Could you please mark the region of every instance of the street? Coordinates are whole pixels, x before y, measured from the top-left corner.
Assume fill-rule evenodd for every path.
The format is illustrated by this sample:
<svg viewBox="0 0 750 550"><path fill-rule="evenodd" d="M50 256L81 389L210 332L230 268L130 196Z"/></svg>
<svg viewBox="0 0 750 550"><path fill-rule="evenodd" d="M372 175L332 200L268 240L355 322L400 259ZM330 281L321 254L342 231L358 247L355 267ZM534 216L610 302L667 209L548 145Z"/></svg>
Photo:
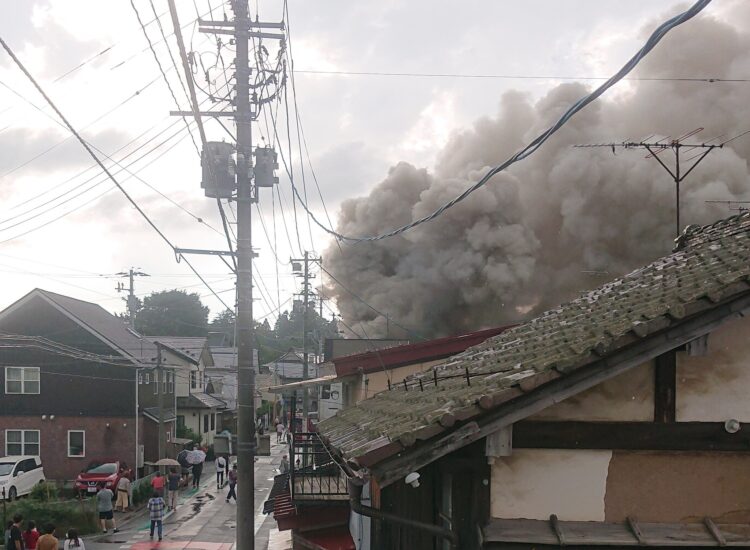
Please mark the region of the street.
<svg viewBox="0 0 750 550"><path fill-rule="evenodd" d="M228 488L216 489L214 465L207 463L199 490L187 490L182 493L176 510L166 516L163 526L163 541L149 540L149 529L150 523L147 510L143 509L121 526L118 533L84 536L86 548L92 550L145 550L151 548L170 550L194 549L211 550L230 550L236 542L236 502L227 503L225 499ZM255 478L256 486L254 507L256 511L255 520L256 550L267 549L269 530L276 525L272 518L261 514L262 506L272 485L277 466L284 451L284 446L273 443L270 457L258 457L255 467Z"/></svg>

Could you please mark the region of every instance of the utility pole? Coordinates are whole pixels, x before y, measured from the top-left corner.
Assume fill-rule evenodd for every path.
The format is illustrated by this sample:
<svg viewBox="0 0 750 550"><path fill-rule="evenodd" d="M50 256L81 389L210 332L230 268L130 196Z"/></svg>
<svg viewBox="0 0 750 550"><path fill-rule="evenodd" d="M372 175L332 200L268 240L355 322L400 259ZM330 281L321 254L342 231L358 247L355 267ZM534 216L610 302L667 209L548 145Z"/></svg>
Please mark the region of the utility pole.
<svg viewBox="0 0 750 550"><path fill-rule="evenodd" d="M120 272L115 275L125 277L129 277L129 287L127 288L119 281L115 289L119 292L126 290L128 290L128 297L123 299L126 301L129 317L129 324L131 329L135 331L135 316L137 312L137 299L134 293L134 277L139 276L145 277L150 275L146 273L130 268L129 272Z"/></svg>
<svg viewBox="0 0 750 550"><path fill-rule="evenodd" d="M710 142L719 139L724 136L719 136L702 143L684 143L683 140L687 139L702 131L705 128L697 128L675 139L665 138L652 142L642 140L637 142L625 141L618 143L580 144L573 147L580 148L610 148L614 154L617 148L632 149L645 149L649 153L645 158L653 158L669 173L675 184L675 203L676 237L680 237L681 229L680 187L682 182L712 150L721 148L727 143L741 136L735 137L720 143L710 144ZM682 171L681 166L681 152L684 148L687 151L697 150L698 151L685 161L695 160L686 170ZM674 169L670 168L662 159L660 154L669 149L674 153Z"/></svg>
<svg viewBox="0 0 750 550"><path fill-rule="evenodd" d="M312 294L310 286L310 280L315 276L310 274L310 263L322 263L322 258L311 257L308 251L305 251L302 259L292 259L293 268L299 267L299 269L295 269L295 274L303 278L303 288L302 292L303 300L303 369L302 378L306 381L309 377L309 357L308 346L309 312L310 298ZM303 431L308 431L309 401L309 396L308 387L303 387ZM303 266L298 265L303 262Z"/></svg>
<svg viewBox="0 0 750 550"><path fill-rule="evenodd" d="M164 391L166 388L166 382L164 376L162 349L161 343L155 342L157 350L156 384L158 395L158 460L164 457L164 453L166 446L163 424L164 422Z"/></svg>
<svg viewBox="0 0 750 550"><path fill-rule="evenodd" d="M237 550L254 550L254 500L255 494L254 465L256 449L255 418L255 369L253 354L254 347L252 269L253 256L251 223L253 202L258 200L258 187L269 187L278 181L273 175L275 154L268 148L256 148L257 163L253 169L252 121L256 119L262 102L268 102L274 96L258 99L257 94L250 95L250 79L249 38L283 40L285 35L251 30L269 28L284 29L283 23L267 23L249 19L248 0L235 0L230 3L235 16L233 21L199 21L199 32L233 36L236 48L234 114L236 129L236 180L233 174L217 173L216 167L226 170L227 162L215 163L217 147L226 150L224 143L204 144L204 186L207 196L237 200L237 243L236 247L237 301L236 329L238 374L238 435L237 464L239 477L237 503ZM225 112L207 112L200 115L217 117L231 115ZM232 197L232 188L236 181L236 197ZM197 102L193 101L194 112L197 116ZM250 106L255 104L255 113Z"/></svg>

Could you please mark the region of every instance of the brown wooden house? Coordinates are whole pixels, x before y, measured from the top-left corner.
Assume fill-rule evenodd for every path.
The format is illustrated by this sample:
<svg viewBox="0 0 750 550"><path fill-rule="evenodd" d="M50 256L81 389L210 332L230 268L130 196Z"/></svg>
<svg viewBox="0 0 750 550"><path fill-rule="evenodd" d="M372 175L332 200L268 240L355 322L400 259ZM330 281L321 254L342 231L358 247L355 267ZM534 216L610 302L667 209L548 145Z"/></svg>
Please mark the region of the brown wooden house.
<svg viewBox="0 0 750 550"><path fill-rule="evenodd" d="M643 547L750 546L750 320L744 316L750 309L750 212L702 228L688 227L673 253L473 347L321 423L309 458L292 475L292 497L283 517L287 525L291 516L310 514L303 501L295 498L295 475L303 480L320 473L310 487L330 487L330 479L347 479L350 493L335 503L349 502L350 514L343 523L359 549L530 548L639 546Z"/></svg>

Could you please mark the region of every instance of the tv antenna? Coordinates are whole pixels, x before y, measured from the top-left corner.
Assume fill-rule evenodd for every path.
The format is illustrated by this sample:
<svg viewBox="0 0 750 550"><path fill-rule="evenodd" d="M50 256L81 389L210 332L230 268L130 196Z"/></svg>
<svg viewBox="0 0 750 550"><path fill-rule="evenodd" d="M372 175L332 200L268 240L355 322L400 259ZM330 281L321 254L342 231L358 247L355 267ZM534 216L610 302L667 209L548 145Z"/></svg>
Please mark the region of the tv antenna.
<svg viewBox="0 0 750 550"><path fill-rule="evenodd" d="M579 144L573 147L580 148L610 148L615 155L617 148L630 149L644 149L649 152L644 158L653 158L668 172L675 182L676 237L680 235L681 224L680 217L680 186L682 182L713 149L721 149L724 145L749 133L750 129L724 141L719 141L727 135L720 135L703 142L686 143L686 141L705 129L700 127L676 138L666 137L653 141L649 141L654 135L649 136L639 141L625 141L617 143ZM661 154L670 149L674 155L674 165L671 169ZM689 162L694 161L684 171L681 162ZM684 159L684 154L694 150L694 154Z"/></svg>

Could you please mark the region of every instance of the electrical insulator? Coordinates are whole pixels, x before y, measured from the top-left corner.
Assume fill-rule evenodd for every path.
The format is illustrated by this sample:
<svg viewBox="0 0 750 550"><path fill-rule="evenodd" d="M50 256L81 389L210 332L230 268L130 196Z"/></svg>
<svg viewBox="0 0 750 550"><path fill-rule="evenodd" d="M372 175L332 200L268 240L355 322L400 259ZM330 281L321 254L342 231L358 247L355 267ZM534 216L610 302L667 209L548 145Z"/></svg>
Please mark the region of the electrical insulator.
<svg viewBox="0 0 750 550"><path fill-rule="evenodd" d="M224 142L207 142L201 156L202 176L201 186L204 190L205 196L213 198L231 198L236 186L236 164L232 156L234 149L234 145Z"/></svg>
<svg viewBox="0 0 750 550"><path fill-rule="evenodd" d="M256 147L255 152L255 164L254 168L255 184L258 187L270 187L279 182L278 177L274 176L274 170L279 168L276 152L270 147Z"/></svg>

